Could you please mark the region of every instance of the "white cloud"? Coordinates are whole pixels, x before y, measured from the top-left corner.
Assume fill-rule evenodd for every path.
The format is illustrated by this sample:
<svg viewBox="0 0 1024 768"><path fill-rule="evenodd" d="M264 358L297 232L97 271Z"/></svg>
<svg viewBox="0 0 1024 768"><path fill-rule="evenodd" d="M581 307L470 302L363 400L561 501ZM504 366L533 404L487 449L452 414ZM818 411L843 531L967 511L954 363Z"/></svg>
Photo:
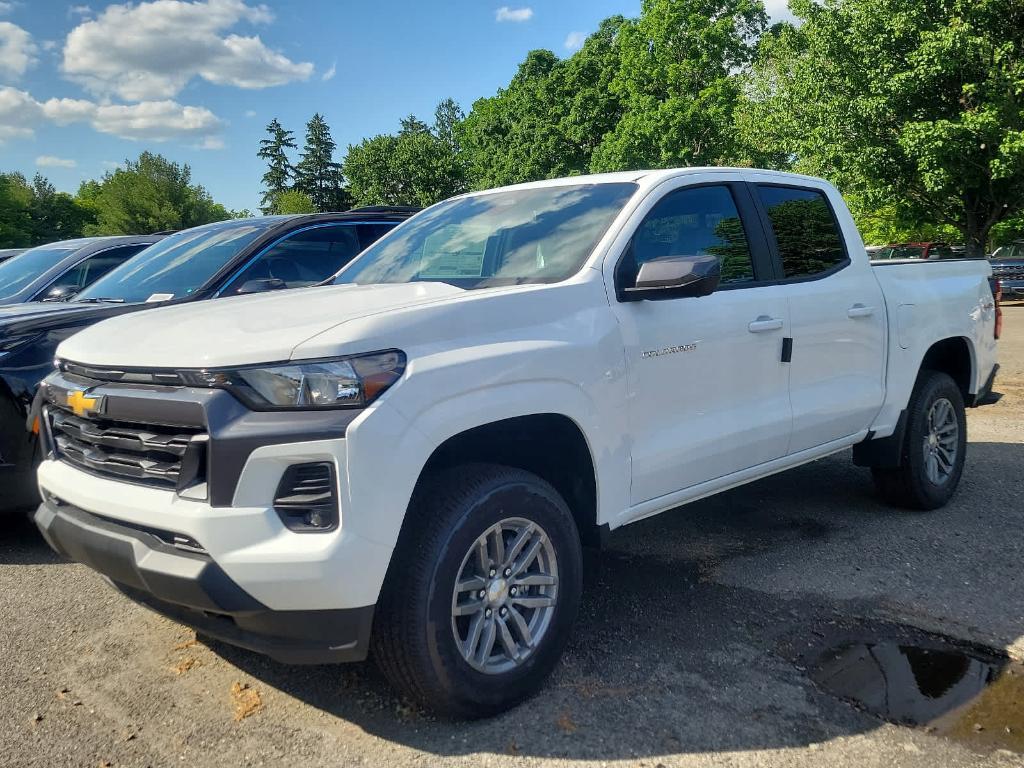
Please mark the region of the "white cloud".
<svg viewBox="0 0 1024 768"><path fill-rule="evenodd" d="M336 62L332 63L331 67L323 73L321 77L322 81L330 81L335 77L336 73Z"/></svg>
<svg viewBox="0 0 1024 768"><path fill-rule="evenodd" d="M77 162L72 159L66 159L50 155L42 155L35 158L35 166L41 167L76 168Z"/></svg>
<svg viewBox="0 0 1024 768"><path fill-rule="evenodd" d="M12 11L14 6L13 2L4 2L0 1L0 15L8 13Z"/></svg>
<svg viewBox="0 0 1024 768"><path fill-rule="evenodd" d="M225 33L236 25L266 23L274 17L265 5L251 6L240 0L154 0L149 2L110 5L94 19L83 21L68 34L63 53L63 70L68 77L103 97L115 94L126 99L167 99L177 95L195 76L216 84L256 89L307 79L313 74L313 64L306 62L295 62L266 46L259 37Z"/></svg>
<svg viewBox="0 0 1024 768"><path fill-rule="evenodd" d="M257 112L254 110L246 110L245 114L244 112L246 118L254 118L257 116Z"/></svg>
<svg viewBox="0 0 1024 768"><path fill-rule="evenodd" d="M43 113L41 105L37 102L26 92L4 85L0 90L0 143L10 139L31 137L37 124L43 120Z"/></svg>
<svg viewBox="0 0 1024 768"><path fill-rule="evenodd" d="M220 136L224 126L223 121L205 107L183 106L172 100L150 101L127 105L99 104L88 100L51 98L45 102L36 101L29 93L10 87L0 87L0 142L10 139L32 137L35 127L47 121L63 126L75 123L88 123L94 130L126 139L159 142L175 140L190 142L202 148L216 149L223 146Z"/></svg>
<svg viewBox="0 0 1024 768"><path fill-rule="evenodd" d="M93 11L89 5L75 5L69 7L67 13L69 17L74 16L83 16L81 17L92 15Z"/></svg>
<svg viewBox="0 0 1024 768"><path fill-rule="evenodd" d="M564 45L567 50L574 51L580 49L588 36L585 32L575 31L571 31L567 36L565 40Z"/></svg>
<svg viewBox="0 0 1024 768"><path fill-rule="evenodd" d="M530 20L534 13L532 7L526 7L513 9L506 6L502 6L495 12L496 22L524 22Z"/></svg>
<svg viewBox="0 0 1024 768"><path fill-rule="evenodd" d="M24 74L26 70L36 62L36 54L38 49L28 32L15 24L8 22L0 22L0 75L16 78Z"/></svg>

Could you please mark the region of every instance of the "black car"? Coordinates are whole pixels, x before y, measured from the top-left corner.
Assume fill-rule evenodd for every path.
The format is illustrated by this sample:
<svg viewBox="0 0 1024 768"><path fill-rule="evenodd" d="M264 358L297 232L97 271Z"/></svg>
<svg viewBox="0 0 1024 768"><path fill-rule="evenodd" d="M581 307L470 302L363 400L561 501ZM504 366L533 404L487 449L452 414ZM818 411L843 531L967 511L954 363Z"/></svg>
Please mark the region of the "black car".
<svg viewBox="0 0 1024 768"><path fill-rule="evenodd" d="M68 299L141 251L162 239L163 235L134 235L84 238L56 242L30 249L0 263L0 305L5 305L36 301Z"/></svg>
<svg viewBox="0 0 1024 768"><path fill-rule="evenodd" d="M1024 240L1012 242L999 248L990 256L990 262L993 272L993 277L999 280L1002 290L1003 298L1007 300L1024 299Z"/></svg>
<svg viewBox="0 0 1024 768"><path fill-rule="evenodd" d="M38 503L33 471L37 447L36 433L26 430L29 411L39 382L51 371L57 345L78 330L112 316L143 310L149 307L314 285L329 278L366 247L413 214L417 208L363 208L343 213L268 217L234 220L197 227L174 234L112 271L68 302L45 302L0 308L0 512L29 506Z"/></svg>

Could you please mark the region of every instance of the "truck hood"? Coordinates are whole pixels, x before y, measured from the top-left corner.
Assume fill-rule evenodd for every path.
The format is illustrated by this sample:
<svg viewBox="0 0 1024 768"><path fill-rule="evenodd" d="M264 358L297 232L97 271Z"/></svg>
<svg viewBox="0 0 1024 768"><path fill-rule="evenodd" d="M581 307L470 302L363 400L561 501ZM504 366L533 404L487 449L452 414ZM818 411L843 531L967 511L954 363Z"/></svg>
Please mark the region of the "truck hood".
<svg viewBox="0 0 1024 768"><path fill-rule="evenodd" d="M88 365L139 368L187 368L233 366L289 360L294 349L305 341L352 319L444 300L462 294L463 290L444 283L423 282L406 284L326 286L219 299L167 307L110 319L92 326L64 341L56 351L59 357Z"/></svg>

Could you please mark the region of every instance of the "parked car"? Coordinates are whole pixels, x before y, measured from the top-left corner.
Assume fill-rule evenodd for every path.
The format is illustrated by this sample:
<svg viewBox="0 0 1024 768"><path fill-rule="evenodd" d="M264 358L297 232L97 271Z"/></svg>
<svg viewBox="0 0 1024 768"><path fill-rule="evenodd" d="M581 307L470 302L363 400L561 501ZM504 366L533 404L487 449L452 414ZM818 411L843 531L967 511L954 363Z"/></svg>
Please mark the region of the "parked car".
<svg viewBox="0 0 1024 768"><path fill-rule="evenodd" d="M37 301L60 301L68 299L141 251L162 239L163 235L147 235L86 238L56 242L31 249L0 263L0 305L6 305Z"/></svg>
<svg viewBox="0 0 1024 768"><path fill-rule="evenodd" d="M1019 299L1024 298L1024 239L1000 247L991 255L990 261L994 277L999 281L1004 298Z"/></svg>
<svg viewBox="0 0 1024 768"><path fill-rule="evenodd" d="M956 251L954 246L940 242L921 242L919 243L899 243L881 247L870 255L873 260L919 260L960 258L964 255Z"/></svg>
<svg viewBox="0 0 1024 768"><path fill-rule="evenodd" d="M20 248L10 248L8 249L0 249L0 262L4 261L22 253L28 249Z"/></svg>
<svg viewBox="0 0 1024 768"><path fill-rule="evenodd" d="M105 318L150 309L161 303L175 304L262 291L308 286L328 279L361 250L412 214L416 209L394 208L366 208L344 213L269 217L226 221L175 233L103 277L70 301L28 304L0 309L0 488L0 511L10 511L39 503L32 469L37 451L37 439L25 430L25 420L39 381L50 371L57 344L74 333ZM205 333L191 340L201 350Z"/></svg>
<svg viewBox="0 0 1024 768"><path fill-rule="evenodd" d="M57 369L39 390L46 451L38 475L44 499L34 519L54 549L101 572L129 596L210 636L290 662L352 661L373 655L401 691L445 713L474 718L503 710L537 691L564 649L581 597L581 545L600 542L601 533L853 446L855 463L871 467L881 493L892 503L925 510L943 506L957 490L967 450L965 412L990 390L996 371L995 304L986 260L871 264L844 200L828 182L792 174L736 169L687 169L623 173L553 180L460 196L432 207L372 246L326 286L109 319L61 343Z"/></svg>

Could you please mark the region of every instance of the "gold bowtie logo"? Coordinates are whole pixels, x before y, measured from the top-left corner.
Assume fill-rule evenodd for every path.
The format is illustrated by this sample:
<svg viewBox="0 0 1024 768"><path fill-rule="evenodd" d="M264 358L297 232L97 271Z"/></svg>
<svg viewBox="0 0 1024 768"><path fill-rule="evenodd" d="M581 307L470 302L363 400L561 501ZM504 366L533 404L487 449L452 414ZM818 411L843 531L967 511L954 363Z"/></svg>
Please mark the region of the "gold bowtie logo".
<svg viewBox="0 0 1024 768"><path fill-rule="evenodd" d="M66 399L66 403L76 416L82 417L92 413L98 412L102 397L88 397L84 391L75 391L67 393Z"/></svg>

